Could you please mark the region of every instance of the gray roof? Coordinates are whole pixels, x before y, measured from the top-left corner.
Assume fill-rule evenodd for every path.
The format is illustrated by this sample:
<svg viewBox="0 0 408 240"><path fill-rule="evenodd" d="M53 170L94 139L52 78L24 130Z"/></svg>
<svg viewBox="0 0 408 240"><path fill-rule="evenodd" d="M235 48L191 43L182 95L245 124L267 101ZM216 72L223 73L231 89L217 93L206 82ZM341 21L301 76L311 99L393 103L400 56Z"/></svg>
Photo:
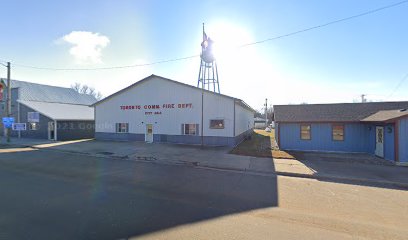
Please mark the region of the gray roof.
<svg viewBox="0 0 408 240"><path fill-rule="evenodd" d="M39 84L15 80L11 80L11 88L19 88L19 100L26 101L37 101L46 102L65 103L74 104L91 105L97 101L95 97L85 94L81 94L70 88L59 87ZM5 82L5 79L0 79Z"/></svg>
<svg viewBox="0 0 408 240"><path fill-rule="evenodd" d="M128 90L144 82L154 78L158 78L164 80L174 83L192 88L201 90L201 88L200 88L183 83L177 81L152 74L152 75L149 76L117 92L112 94L101 100L93 104L93 106L97 105L111 98ZM217 93L204 89L205 92L207 92L224 97L232 99L239 105L255 113L256 111L246 103L242 100L237 98L232 97L222 94Z"/></svg>
<svg viewBox="0 0 408 240"><path fill-rule="evenodd" d="M367 117L367 118L362 119L362 121L367 122L384 122L392 120L398 118L408 116L408 110L406 109L402 109L400 110L385 110L379 111L376 113Z"/></svg>
<svg viewBox="0 0 408 240"><path fill-rule="evenodd" d="M274 108L275 121L278 122L358 122L382 110L396 110L408 108L408 101L403 101L399 102L378 102L356 103L323 104L286 105L275 105Z"/></svg>
<svg viewBox="0 0 408 240"><path fill-rule="evenodd" d="M94 120L94 108L86 105L77 105L73 104L55 103L46 102L26 101L18 100L19 103L24 105L54 120Z"/></svg>

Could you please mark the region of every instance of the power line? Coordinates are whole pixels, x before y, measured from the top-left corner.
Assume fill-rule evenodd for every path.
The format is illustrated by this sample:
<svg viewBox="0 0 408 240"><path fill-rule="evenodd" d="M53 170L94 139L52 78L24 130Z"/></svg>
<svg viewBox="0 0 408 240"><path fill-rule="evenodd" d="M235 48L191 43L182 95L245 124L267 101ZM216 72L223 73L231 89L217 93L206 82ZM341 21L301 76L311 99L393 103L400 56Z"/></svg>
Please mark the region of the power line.
<svg viewBox="0 0 408 240"><path fill-rule="evenodd" d="M329 22L311 27L296 31L286 34L266 39L259 41L242 45L239 47L243 47L262 43L275 40L282 38L291 36L305 32L313 30L342 22L368 15L387 9L391 8L404 4L408 3L408 0L403 1L399 2L393 4L374 9L358 14L344 18L339 19Z"/></svg>
<svg viewBox="0 0 408 240"><path fill-rule="evenodd" d="M388 99L393 96L405 81L406 80L408 79L408 72L399 82L394 89L387 97L387 99Z"/></svg>
<svg viewBox="0 0 408 240"><path fill-rule="evenodd" d="M384 10L408 3L408 0L404 0L399 2L374 9L358 14L343 18L332 21L326 23L303 29L299 30L289 33L277 36L254 42L241 45L236 48L241 48L254 45L260 44L271 41L295 35L309 31L335 24L347 21L375 13ZM85 68L61 68L43 67L21 64L17 63L13 63L14 66L42 70L65 71L81 71L104 70L121 69L128 68L141 67L154 65L171 62L185 60L195 58L201 56L198 54L185 57L170 59L153 62L143 64L139 64L118 66L107 67Z"/></svg>
<svg viewBox="0 0 408 240"><path fill-rule="evenodd" d="M185 60L201 56L199 55L194 55L186 57L171 59L158 61L149 63L141 64L128 65L118 66L107 67L89 68L59 68L43 67L33 66L15 63L12 65L20 67L36 69L41 70L65 71L80 71L101 70L122 69L129 68L142 67L147 66L165 63L177 61Z"/></svg>

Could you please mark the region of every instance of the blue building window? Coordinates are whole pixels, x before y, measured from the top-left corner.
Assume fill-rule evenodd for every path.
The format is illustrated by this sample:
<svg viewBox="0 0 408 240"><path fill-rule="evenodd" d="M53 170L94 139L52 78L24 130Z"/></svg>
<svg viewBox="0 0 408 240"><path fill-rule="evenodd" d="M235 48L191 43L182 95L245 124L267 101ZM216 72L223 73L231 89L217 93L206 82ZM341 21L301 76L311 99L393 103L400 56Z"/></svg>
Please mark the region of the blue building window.
<svg viewBox="0 0 408 240"><path fill-rule="evenodd" d="M332 137L333 141L344 141L344 125L336 124L338 125L333 125L332 128Z"/></svg>
<svg viewBox="0 0 408 240"><path fill-rule="evenodd" d="M300 133L301 140L311 140L311 125L309 124L301 124Z"/></svg>

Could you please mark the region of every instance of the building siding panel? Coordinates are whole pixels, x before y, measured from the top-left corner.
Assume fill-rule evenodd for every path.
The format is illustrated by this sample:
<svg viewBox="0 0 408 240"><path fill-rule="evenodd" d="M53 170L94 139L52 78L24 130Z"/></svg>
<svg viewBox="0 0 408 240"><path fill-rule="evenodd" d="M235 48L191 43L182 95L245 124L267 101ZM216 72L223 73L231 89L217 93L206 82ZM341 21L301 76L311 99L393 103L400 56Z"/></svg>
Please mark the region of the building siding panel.
<svg viewBox="0 0 408 240"><path fill-rule="evenodd" d="M201 91L191 91L189 87L179 85L158 79L152 79L134 87L95 106L96 110L96 132L109 132L116 133L115 123L129 123L129 133L140 134L144 135L146 124L153 124L153 132L158 133L172 135L179 135L181 132L181 123L201 124ZM146 115L145 112L155 112L155 110L149 110L143 109L144 105L160 105L160 115ZM121 110L119 106L125 106L128 105L140 105L142 109L138 110ZM191 103L193 108L178 109L176 105L180 103ZM175 109L163 109L162 104L175 104Z"/></svg>
<svg viewBox="0 0 408 240"><path fill-rule="evenodd" d="M395 147L394 141L395 143L395 138L394 134L395 134L394 126L392 125L387 125L385 126L384 127L384 159L394 161L395 159L395 152L394 145Z"/></svg>
<svg viewBox="0 0 408 240"><path fill-rule="evenodd" d="M234 125L234 110L233 108L234 100L220 95L212 94L214 93L204 92L204 124L203 122L204 129L204 136L234 137L233 131ZM225 125L224 129L210 129L210 120L214 119L223 119ZM189 95L201 95L201 91L196 89L188 88L185 92ZM195 118L201 119L201 111Z"/></svg>
<svg viewBox="0 0 408 240"><path fill-rule="evenodd" d="M300 124L296 123L279 123L280 134L279 132L280 149L293 150L318 151L349 152L368 152L370 148L369 140L370 133L369 126L364 124L352 123L345 124L344 141L336 141L332 140L332 124L328 123L311 123L311 140L300 140Z"/></svg>
<svg viewBox="0 0 408 240"><path fill-rule="evenodd" d="M174 135L154 134L153 138L153 142L167 143L184 144L197 145L201 145L201 136L178 135ZM145 134L121 133L96 132L95 135L96 139L100 140L123 141L145 141ZM207 136L203 138L204 142L204 145L211 146L235 146L238 141L243 137L238 135L236 138L230 137Z"/></svg>
<svg viewBox="0 0 408 240"><path fill-rule="evenodd" d="M28 116L28 112L35 112L34 110L25 106L21 104L20 105L20 123L26 123L27 125L27 130L25 131L21 131L21 137L24 138L46 139L48 139L48 122L53 122L53 120L41 114L40 113L40 117L38 125L38 130L29 130ZM17 137L18 135L18 131L12 131L11 137ZM15 114L16 123L17 121L17 110Z"/></svg>
<svg viewBox="0 0 408 240"><path fill-rule="evenodd" d="M399 120L399 130L398 128L399 134L399 161L402 162L408 162L408 118L404 118L404 119Z"/></svg>
<svg viewBox="0 0 408 240"><path fill-rule="evenodd" d="M172 82L158 78L153 78L148 81L143 82L120 93L100 103L95 106L95 120L96 138L106 138L104 137L134 140L134 134L139 134L144 136L146 129L146 124L153 124L154 142L170 142L190 144L201 144L201 140L200 136L183 136L181 130L182 124L198 124L198 135L201 135L203 126L204 144L209 145L234 145L236 141L234 137L246 132L253 127L253 112L236 104L238 114L237 118L239 126L234 129L234 99L229 97L209 92L204 92L200 89ZM116 136L116 123L129 123L129 135ZM214 119L220 119L224 120L224 128L220 129L210 129L210 121ZM154 110L148 110L143 107L147 105L158 105L160 109ZM120 106L140 106L140 109L123 110ZM204 93L204 114L202 123L202 93ZM189 107L179 109L178 104L188 104ZM174 108L167 108L164 104L174 104ZM153 114L146 114L146 112L153 112ZM160 114L154 114L154 112L160 112ZM139 137L136 138L145 141Z"/></svg>
<svg viewBox="0 0 408 240"><path fill-rule="evenodd" d="M254 127L254 113L237 104L235 104L235 136L238 136L250 130Z"/></svg>
<svg viewBox="0 0 408 240"><path fill-rule="evenodd" d="M95 134L94 135L94 130L95 126L94 121L58 121L57 124L57 140L62 141L70 140L85 139L94 138Z"/></svg>

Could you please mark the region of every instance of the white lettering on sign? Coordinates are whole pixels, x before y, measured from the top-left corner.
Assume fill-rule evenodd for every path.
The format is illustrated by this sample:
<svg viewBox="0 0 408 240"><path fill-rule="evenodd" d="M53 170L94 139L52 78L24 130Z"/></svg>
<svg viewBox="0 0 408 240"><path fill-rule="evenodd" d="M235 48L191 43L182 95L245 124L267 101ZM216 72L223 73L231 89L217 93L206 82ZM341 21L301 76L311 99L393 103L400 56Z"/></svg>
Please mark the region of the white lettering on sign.
<svg viewBox="0 0 408 240"><path fill-rule="evenodd" d="M19 131L25 131L26 129L26 123L13 123L12 126L12 130Z"/></svg>

